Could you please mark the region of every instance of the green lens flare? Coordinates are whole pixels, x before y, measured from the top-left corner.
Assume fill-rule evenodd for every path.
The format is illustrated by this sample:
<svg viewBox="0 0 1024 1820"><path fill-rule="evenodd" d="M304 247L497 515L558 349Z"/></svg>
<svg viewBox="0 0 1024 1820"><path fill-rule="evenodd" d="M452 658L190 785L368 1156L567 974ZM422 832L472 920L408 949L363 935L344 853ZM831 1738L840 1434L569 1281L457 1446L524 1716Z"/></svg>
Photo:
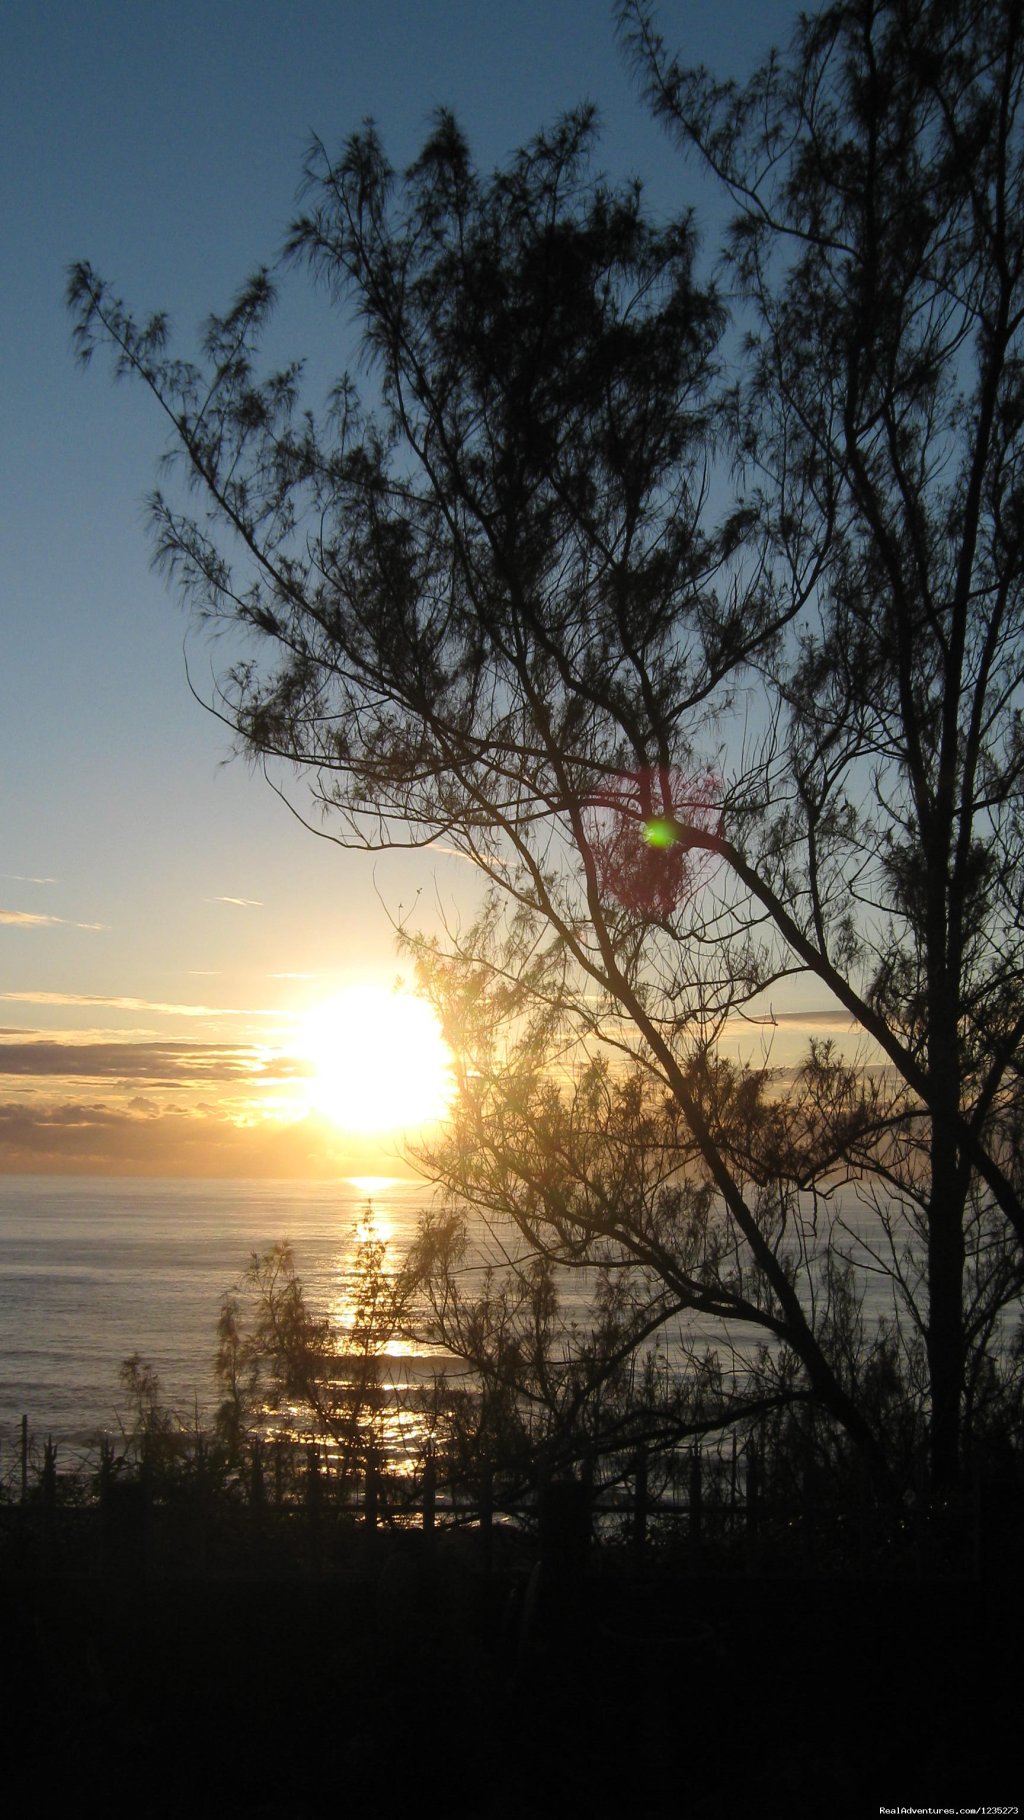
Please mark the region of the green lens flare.
<svg viewBox="0 0 1024 1820"><path fill-rule="evenodd" d="M658 818L646 822L644 828L644 837L648 845L660 849L668 849L677 844L678 834L675 824L668 818Z"/></svg>

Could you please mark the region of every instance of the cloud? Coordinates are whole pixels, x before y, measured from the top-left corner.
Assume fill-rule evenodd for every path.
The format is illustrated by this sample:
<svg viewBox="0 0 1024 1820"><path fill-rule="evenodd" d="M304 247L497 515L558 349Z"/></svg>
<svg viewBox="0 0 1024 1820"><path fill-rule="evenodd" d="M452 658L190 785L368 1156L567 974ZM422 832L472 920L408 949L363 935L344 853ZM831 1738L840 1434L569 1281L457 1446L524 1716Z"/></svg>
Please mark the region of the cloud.
<svg viewBox="0 0 1024 1820"><path fill-rule="evenodd" d="M255 900L245 897L224 895L206 898L202 901L213 903L221 903L244 907L263 907L262 900Z"/></svg>
<svg viewBox="0 0 1024 1820"><path fill-rule="evenodd" d="M68 1042L39 1040L0 1043L0 1076L96 1079L137 1081L145 1080L171 1087L183 1083L248 1082L262 1072L262 1063L251 1048L242 1046L169 1042ZM276 1078L280 1071L275 1063L273 1071Z"/></svg>
<svg viewBox="0 0 1024 1820"><path fill-rule="evenodd" d="M271 973L268 977L277 980L314 980L320 976L315 973L288 971Z"/></svg>
<svg viewBox="0 0 1024 1820"><path fill-rule="evenodd" d="M85 1006L103 1006L118 1009L187 1017L208 1018L231 1017L279 1018L284 1014L279 1010L188 1005L157 1002L131 997L62 993L46 991L0 991L0 1001L50 1005Z"/></svg>
<svg viewBox="0 0 1024 1820"><path fill-rule="evenodd" d="M19 882L26 882L41 885L47 885L59 882L55 877L2 873L2 877Z"/></svg>
<svg viewBox="0 0 1024 1820"><path fill-rule="evenodd" d="M110 928L106 924L95 922L81 922L56 916L0 908L0 924L22 927L50 926L57 925L91 931L100 931Z"/></svg>
<svg viewBox="0 0 1024 1820"><path fill-rule="evenodd" d="M267 1177L314 1180L349 1174L382 1173L385 1157L379 1145L362 1140L339 1140L339 1135L315 1117L289 1123L265 1121L239 1125L217 1108L186 1112L179 1109L161 1111L145 1099L131 1107L113 1107L100 1100L39 1107L0 1102L0 1169L10 1173L100 1174L226 1178Z"/></svg>
<svg viewBox="0 0 1024 1820"><path fill-rule="evenodd" d="M751 1017L740 1021L754 1024L818 1028L846 1032L855 1027L856 1021L840 1007L815 1010L770 1013L760 1017Z"/></svg>
<svg viewBox="0 0 1024 1820"><path fill-rule="evenodd" d="M470 853L435 841L427 843L424 851L449 856L486 870L490 868L508 872L512 870L511 861L495 855L482 852Z"/></svg>

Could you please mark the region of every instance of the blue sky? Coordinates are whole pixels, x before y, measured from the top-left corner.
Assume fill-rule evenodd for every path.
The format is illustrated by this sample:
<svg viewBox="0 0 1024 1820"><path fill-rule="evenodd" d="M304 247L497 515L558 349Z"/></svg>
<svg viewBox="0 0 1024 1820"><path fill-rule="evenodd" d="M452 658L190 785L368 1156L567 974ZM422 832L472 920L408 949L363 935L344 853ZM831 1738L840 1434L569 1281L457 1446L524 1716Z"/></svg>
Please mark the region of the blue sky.
<svg viewBox="0 0 1024 1820"><path fill-rule="evenodd" d="M92 1043L88 1065L32 1073L34 1048L0 1084L0 1168L175 1168L187 1117L210 1091L210 1068L163 1051L164 1085L109 1044L245 1045L285 1040L292 1016L347 981L396 971L385 903L473 905L479 886L468 868L438 855L377 860L348 854L305 833L244 763L227 763L227 735L189 695L182 656L187 618L149 567L142 508L164 442L151 400L74 365L62 295L68 263L86 257L139 313L167 307L187 352L202 317L226 304L251 268L275 256L293 212L303 150L314 131L331 147L373 115L396 165L415 156L437 105L453 106L482 165L493 165L565 108L590 99L604 119L603 161L612 175L643 175L653 207L667 214L690 199L713 227L715 205L646 114L618 48L606 0L506 0L502 6L458 0L273 4L266 0L132 4L127 0L8 0L3 16L0 86L5 258L1 400L4 510L0 544L3 637L0 832L0 1022L10 1044ZM692 59L738 76L790 30L798 9L782 0L665 0L660 19L666 39ZM247 1140L244 1116L225 1129L212 1172L320 1173L339 1159ZM281 349L341 363L339 331L296 274L277 320ZM200 1133L191 1131L188 1170L202 1173ZM200 678L210 659L194 635L189 648Z"/></svg>

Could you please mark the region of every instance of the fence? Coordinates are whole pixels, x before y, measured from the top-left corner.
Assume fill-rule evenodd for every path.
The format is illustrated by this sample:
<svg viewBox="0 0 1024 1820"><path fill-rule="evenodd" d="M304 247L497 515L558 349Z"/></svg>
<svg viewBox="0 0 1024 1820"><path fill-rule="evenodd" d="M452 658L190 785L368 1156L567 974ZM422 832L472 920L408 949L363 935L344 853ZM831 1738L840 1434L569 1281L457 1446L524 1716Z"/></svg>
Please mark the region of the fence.
<svg viewBox="0 0 1024 1820"><path fill-rule="evenodd" d="M91 1475L58 1473L58 1449L49 1439L37 1461L23 1417L18 1462L0 1506L0 1562L15 1560L42 1572L202 1573L263 1571L267 1567L319 1574L357 1563L375 1535L420 1535L426 1545L444 1528L464 1530L480 1571L491 1572L496 1554L539 1553L561 1572L660 1560L689 1573L831 1572L976 1575L997 1570L1018 1556L1021 1506L1016 1485L976 1487L958 1504L881 1507L867 1493L843 1501L823 1496L811 1473L784 1499L766 1491L764 1464L754 1445L710 1455L695 1446L669 1459L640 1450L611 1482L602 1482L595 1463L584 1461L576 1476L540 1475L531 1482L485 1471L458 1485L441 1483L437 1461L428 1457L418 1478L397 1476L372 1457L358 1476L333 1473L322 1446L256 1440L243 1464L227 1477L214 1471L200 1444L186 1466L170 1472L143 1451L129 1470L107 1445Z"/></svg>

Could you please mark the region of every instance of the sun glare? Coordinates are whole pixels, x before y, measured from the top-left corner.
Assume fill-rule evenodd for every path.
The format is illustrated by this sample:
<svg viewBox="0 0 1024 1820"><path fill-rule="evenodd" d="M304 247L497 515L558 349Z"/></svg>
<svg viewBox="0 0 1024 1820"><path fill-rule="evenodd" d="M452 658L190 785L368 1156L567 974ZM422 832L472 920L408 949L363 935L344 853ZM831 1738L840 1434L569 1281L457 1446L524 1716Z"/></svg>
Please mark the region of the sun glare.
<svg viewBox="0 0 1024 1820"><path fill-rule="evenodd" d="M297 1045L314 1070L308 1088L309 1103L341 1129L357 1132L404 1130L445 1117L452 1095L452 1059L433 1011L424 1001L403 993L372 986L354 986L313 1009L304 1020Z"/></svg>

